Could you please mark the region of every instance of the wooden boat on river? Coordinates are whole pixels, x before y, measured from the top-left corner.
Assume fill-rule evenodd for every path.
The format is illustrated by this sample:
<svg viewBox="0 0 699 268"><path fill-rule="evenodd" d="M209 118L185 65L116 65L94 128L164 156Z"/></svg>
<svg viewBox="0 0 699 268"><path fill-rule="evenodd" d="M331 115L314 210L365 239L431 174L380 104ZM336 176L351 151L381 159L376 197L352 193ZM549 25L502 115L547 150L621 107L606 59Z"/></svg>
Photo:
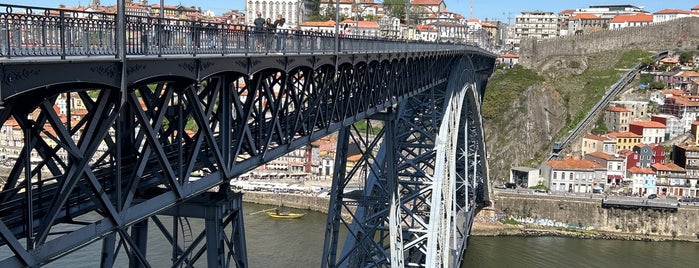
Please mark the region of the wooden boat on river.
<svg viewBox="0 0 699 268"><path fill-rule="evenodd" d="M274 211L272 212L266 212L267 215L272 218L281 219L295 219L303 217L306 214L304 213L300 213L284 212Z"/></svg>

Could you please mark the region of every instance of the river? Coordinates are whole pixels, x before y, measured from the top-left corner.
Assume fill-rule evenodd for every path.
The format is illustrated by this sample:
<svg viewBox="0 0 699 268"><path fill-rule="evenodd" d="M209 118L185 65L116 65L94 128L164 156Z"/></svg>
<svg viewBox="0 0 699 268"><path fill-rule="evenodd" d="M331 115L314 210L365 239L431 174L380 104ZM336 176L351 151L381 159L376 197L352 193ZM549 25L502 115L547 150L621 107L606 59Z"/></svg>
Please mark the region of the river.
<svg viewBox="0 0 699 268"><path fill-rule="evenodd" d="M677 242L651 242L604 240L594 240L552 237L471 237L468 249L462 267L646 267L696 267L699 262L699 243ZM266 205L245 204L245 222L248 256L250 267L277 268L320 267L323 245L326 214L306 211L307 215L300 219L292 220L276 220L268 218L264 213L250 214L271 207ZM98 267L101 242L97 242L44 267ZM154 267L168 267L170 246L164 243L154 225L150 223L148 259ZM123 254L117 258L116 267L126 267L127 261ZM192 220L192 231L201 231L203 222ZM0 251L0 259L7 257L10 253L5 246ZM206 262L196 263L195 267L206 267Z"/></svg>

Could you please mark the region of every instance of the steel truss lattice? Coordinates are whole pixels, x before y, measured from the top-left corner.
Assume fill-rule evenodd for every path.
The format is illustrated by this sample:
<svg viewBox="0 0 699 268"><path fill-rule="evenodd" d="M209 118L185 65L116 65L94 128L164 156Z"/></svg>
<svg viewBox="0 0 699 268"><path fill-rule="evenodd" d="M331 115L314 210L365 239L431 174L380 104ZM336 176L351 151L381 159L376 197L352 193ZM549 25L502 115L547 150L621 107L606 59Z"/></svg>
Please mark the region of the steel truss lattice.
<svg viewBox="0 0 699 268"><path fill-rule="evenodd" d="M487 166L480 114L480 103L483 84L472 61L467 57L453 63L448 81L401 102L396 106L367 120L367 125L379 124L362 130L352 126L342 129L339 134L335 173L327 226L323 267L454 267L461 262L475 210L487 203ZM349 145L358 147L362 158L349 170L342 169ZM346 229L348 233L339 256L340 229ZM363 185L362 191L347 191L355 185Z"/></svg>
<svg viewBox="0 0 699 268"><path fill-rule="evenodd" d="M381 188L383 177L371 174L366 181L373 191L383 192L358 201L375 205L367 210L383 210L385 193L392 192L401 197L414 196L414 200L401 202L396 211L424 212L428 199L418 197L428 192L430 181L415 183L410 178L434 169L434 161L429 158L432 149L421 147L434 142L435 128L443 116L432 113L435 107L442 107L449 73L444 67L470 55L462 51L409 54L321 56L201 59L138 59L127 63L91 62L42 62L35 65L7 64L2 71L6 74L28 74L3 82L0 118L3 128L21 128L11 138L17 153L0 194L0 244L11 249L15 255L0 261L0 267L41 266L97 241L102 241L102 265L111 266L118 256L127 256L133 267L153 266L146 254L145 227L154 223L172 245L172 266L194 265L206 254L206 262L215 266L247 267L241 208L227 186L229 181L259 165L341 129L344 134L352 123L368 118L393 118L392 125L375 136L397 137L395 146L411 154L398 159L393 186ZM206 218L181 211L190 209L204 195L216 195L221 221L210 223L215 232L197 235L187 232L186 218ZM395 227L416 226L430 215L405 217ZM357 142L367 148L367 157L378 150L378 141ZM375 242L369 250L387 258L391 254ZM380 229L385 216L363 217ZM173 216L172 229L166 231L159 217ZM385 157L379 150L375 157L362 160L382 165ZM422 250L421 246L406 244L406 254ZM69 75L55 73L61 68L74 68ZM485 54L485 66L492 66L492 58ZM415 129L410 135L400 138L410 126ZM121 90L119 76L126 87ZM405 241L417 240L407 235ZM331 211L331 218L340 217Z"/></svg>

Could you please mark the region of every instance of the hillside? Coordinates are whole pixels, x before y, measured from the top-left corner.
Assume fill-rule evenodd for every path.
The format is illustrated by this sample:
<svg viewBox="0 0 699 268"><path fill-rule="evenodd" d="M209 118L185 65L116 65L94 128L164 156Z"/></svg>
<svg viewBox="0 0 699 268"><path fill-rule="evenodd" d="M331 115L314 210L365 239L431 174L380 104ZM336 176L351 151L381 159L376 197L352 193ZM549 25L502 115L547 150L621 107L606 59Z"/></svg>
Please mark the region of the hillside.
<svg viewBox="0 0 699 268"><path fill-rule="evenodd" d="M511 69L498 69L489 80L483 103L483 112L485 133L489 156L490 178L495 184L509 178L509 168L517 166L539 167L540 163L547 157L555 141L561 140L585 115L603 95L608 88L616 82L625 70L652 53L636 50L622 52L618 51L601 53L588 56L559 56L548 59L536 71L519 66Z"/></svg>

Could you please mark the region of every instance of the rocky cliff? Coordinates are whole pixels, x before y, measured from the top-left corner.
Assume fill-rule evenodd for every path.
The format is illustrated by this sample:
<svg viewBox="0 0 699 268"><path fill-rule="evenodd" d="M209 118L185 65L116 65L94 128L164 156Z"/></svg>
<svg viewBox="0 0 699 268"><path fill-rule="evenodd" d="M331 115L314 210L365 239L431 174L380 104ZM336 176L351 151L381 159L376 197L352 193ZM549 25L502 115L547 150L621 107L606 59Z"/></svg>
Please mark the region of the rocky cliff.
<svg viewBox="0 0 699 268"><path fill-rule="evenodd" d="M633 65L649 53L640 51L616 51L584 56L560 56L552 57L545 61L535 70L518 67L507 69L498 69L489 80L484 99L483 108L484 125L489 161L491 182L498 184L509 178L509 168L516 166L525 166L537 168L550 152L554 142L561 140L567 133L605 93L608 88L615 83L625 71L623 68Z"/></svg>

